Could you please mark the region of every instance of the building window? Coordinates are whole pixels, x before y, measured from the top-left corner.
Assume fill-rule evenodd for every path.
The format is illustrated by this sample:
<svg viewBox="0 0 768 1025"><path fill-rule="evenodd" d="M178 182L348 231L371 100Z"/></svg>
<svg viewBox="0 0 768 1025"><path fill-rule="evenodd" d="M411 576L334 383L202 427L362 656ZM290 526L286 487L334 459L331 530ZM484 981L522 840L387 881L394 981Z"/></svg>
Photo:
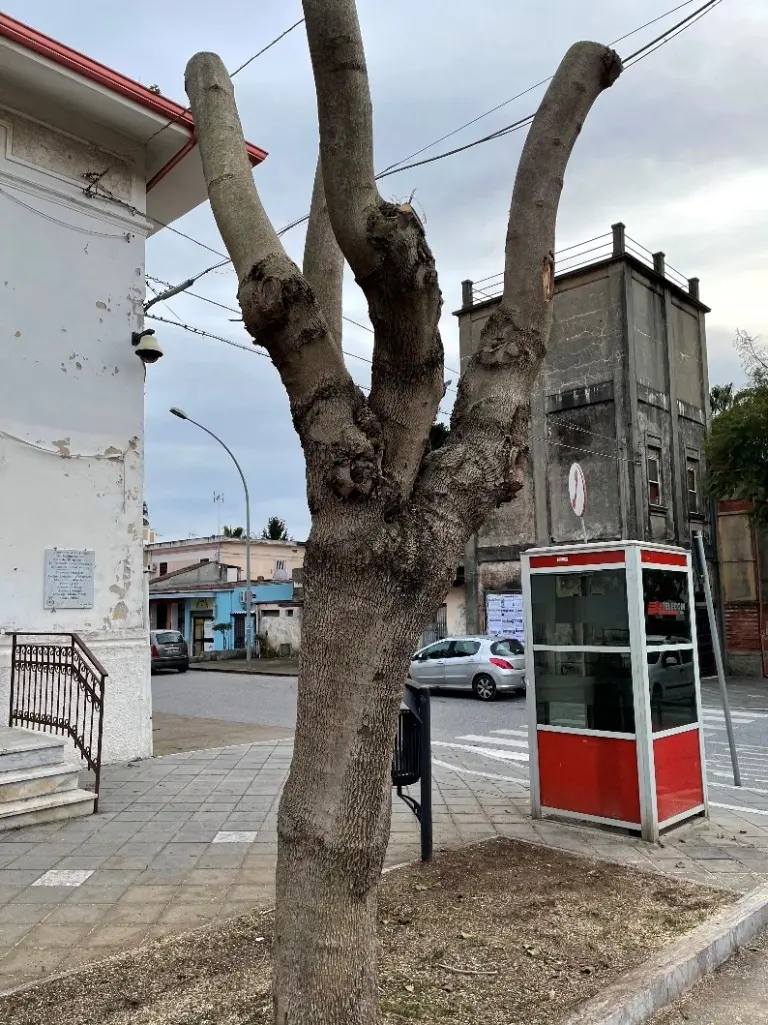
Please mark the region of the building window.
<svg viewBox="0 0 768 1025"><path fill-rule="evenodd" d="M159 575L166 575L168 571L168 566L167 562L160 562L159 567Z"/></svg>
<svg viewBox="0 0 768 1025"><path fill-rule="evenodd" d="M686 462L686 482L688 497L688 508L689 514L697 515L700 511L699 488L699 464L697 459L688 458Z"/></svg>
<svg viewBox="0 0 768 1025"><path fill-rule="evenodd" d="M292 609L286 609L285 612L286 617L293 617L294 615L294 610Z"/></svg>
<svg viewBox="0 0 768 1025"><path fill-rule="evenodd" d="M276 570L284 570L285 568L285 560L277 560L276 563Z"/></svg>
<svg viewBox="0 0 768 1025"><path fill-rule="evenodd" d="M210 562L211 561L207 558L201 558L200 561L201 564L206 564Z"/></svg>
<svg viewBox="0 0 768 1025"><path fill-rule="evenodd" d="M649 504L655 506L660 506L662 502L661 467L661 448L654 446L649 446L647 452L647 464L648 496Z"/></svg>
<svg viewBox="0 0 768 1025"><path fill-rule="evenodd" d="M261 611L262 618L271 617L279 617L279 609L265 609Z"/></svg>

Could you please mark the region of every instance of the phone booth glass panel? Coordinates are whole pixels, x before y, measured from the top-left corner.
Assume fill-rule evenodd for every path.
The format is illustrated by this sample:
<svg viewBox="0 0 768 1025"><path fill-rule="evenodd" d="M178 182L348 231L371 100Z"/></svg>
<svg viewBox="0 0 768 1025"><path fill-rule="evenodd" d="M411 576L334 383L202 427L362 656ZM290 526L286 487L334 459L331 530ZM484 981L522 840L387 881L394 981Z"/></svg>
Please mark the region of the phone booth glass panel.
<svg viewBox="0 0 768 1025"><path fill-rule="evenodd" d="M656 839L659 829L694 814L707 813L701 723L701 711L690 556L685 550L630 542L533 549L523 555L533 816L552 813L637 829L648 839Z"/></svg>

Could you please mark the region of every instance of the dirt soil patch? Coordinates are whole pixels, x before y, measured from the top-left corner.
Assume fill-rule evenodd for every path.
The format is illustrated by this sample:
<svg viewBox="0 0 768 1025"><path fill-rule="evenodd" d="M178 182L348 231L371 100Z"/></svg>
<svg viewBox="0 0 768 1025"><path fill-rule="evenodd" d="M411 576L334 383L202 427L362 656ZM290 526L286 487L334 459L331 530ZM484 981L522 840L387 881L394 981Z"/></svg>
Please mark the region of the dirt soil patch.
<svg viewBox="0 0 768 1025"><path fill-rule="evenodd" d="M391 1025L413 1022L441 1025L557 1025L615 978L734 899L732 895L669 878L509 840L498 840L440 856L431 865L411 867L385 876L380 889L380 982L384 1022ZM0 1021L5 1025L264 1025L270 1021L271 915L258 912L140 948L114 960L88 967L0 1000Z"/></svg>

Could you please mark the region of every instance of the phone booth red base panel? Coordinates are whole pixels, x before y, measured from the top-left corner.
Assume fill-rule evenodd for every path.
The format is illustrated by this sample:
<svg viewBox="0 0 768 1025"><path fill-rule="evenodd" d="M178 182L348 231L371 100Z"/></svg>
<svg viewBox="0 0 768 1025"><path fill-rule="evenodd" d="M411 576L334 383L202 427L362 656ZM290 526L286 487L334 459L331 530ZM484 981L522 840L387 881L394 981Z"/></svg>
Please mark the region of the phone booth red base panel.
<svg viewBox="0 0 768 1025"><path fill-rule="evenodd" d="M660 830L708 811L690 554L687 550L631 541L531 549L523 555L532 811L534 817L551 814L640 831L647 840L657 840Z"/></svg>
<svg viewBox="0 0 768 1025"><path fill-rule="evenodd" d="M541 730L538 739L539 787L542 806L548 810L578 813L598 818L603 822L640 827L640 802L636 747L632 740L557 733ZM611 779L610 789L604 786L605 779Z"/></svg>
<svg viewBox="0 0 768 1025"><path fill-rule="evenodd" d="M686 731L653 740L654 754L656 797L660 829L668 822L674 822L682 815L694 809L702 809L704 804L704 790L699 738L696 731Z"/></svg>

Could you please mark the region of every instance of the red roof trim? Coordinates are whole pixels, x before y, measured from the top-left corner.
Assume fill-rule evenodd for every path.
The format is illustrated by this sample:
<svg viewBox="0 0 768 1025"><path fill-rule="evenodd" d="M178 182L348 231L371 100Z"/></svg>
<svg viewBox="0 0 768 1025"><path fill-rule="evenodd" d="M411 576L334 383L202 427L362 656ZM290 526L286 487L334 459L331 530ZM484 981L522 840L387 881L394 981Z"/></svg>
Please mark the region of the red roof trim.
<svg viewBox="0 0 768 1025"><path fill-rule="evenodd" d="M598 566L608 564L624 564L625 560L624 552L620 550L608 550L606 551L578 552L531 556L530 563L531 569L553 568L575 566Z"/></svg>
<svg viewBox="0 0 768 1025"><path fill-rule="evenodd" d="M194 133L195 125L191 112L171 100L157 94L146 87L75 50L0 12L0 36L44 57L61 66L67 68L150 111L175 122ZM266 159L267 152L251 143L245 144L253 166Z"/></svg>
<svg viewBox="0 0 768 1025"><path fill-rule="evenodd" d="M687 567L687 558L685 554L653 550L641 550L641 563L648 564L675 566L683 568Z"/></svg>

